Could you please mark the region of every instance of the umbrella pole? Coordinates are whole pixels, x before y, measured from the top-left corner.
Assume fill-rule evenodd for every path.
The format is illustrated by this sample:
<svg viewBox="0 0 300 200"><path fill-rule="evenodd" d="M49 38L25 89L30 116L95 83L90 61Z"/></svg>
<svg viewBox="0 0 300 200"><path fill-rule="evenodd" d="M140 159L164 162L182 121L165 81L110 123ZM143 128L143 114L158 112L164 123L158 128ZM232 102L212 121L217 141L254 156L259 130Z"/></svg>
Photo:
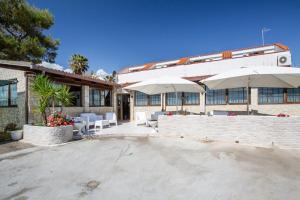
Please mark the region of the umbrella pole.
<svg viewBox="0 0 300 200"><path fill-rule="evenodd" d="M178 114L178 95L175 89L176 99L176 114Z"/></svg>
<svg viewBox="0 0 300 200"><path fill-rule="evenodd" d="M178 98L176 89L174 85L172 83L172 86L174 90L176 97L176 114L178 114Z"/></svg>

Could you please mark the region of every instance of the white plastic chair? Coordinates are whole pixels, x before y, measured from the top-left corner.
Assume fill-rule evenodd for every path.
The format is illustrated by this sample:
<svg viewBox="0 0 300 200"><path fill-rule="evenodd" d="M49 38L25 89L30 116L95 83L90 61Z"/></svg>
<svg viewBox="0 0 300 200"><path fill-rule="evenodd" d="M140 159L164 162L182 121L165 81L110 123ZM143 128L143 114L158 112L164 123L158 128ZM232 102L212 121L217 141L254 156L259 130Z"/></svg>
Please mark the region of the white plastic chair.
<svg viewBox="0 0 300 200"><path fill-rule="evenodd" d="M97 115L94 113L81 113L80 116L86 124L87 130L89 130L90 126L94 126L95 125L95 121L99 120L103 120L103 116L101 115Z"/></svg>
<svg viewBox="0 0 300 200"><path fill-rule="evenodd" d="M109 121L109 124L116 124L114 125L118 126L117 121L117 117L115 113L113 112L109 112L105 114L105 119Z"/></svg>
<svg viewBox="0 0 300 200"><path fill-rule="evenodd" d="M147 126L149 125L146 115L146 113L144 112L136 112L135 115L135 120L136 126L143 124L145 124Z"/></svg>

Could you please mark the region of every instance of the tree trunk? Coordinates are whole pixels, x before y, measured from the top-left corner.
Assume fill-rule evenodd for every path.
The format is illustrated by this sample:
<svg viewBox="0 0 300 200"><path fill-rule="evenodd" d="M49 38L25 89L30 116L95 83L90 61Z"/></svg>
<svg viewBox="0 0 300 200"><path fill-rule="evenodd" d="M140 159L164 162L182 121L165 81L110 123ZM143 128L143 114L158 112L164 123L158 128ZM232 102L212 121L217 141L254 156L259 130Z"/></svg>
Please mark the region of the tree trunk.
<svg viewBox="0 0 300 200"><path fill-rule="evenodd" d="M55 112L55 105L54 96L52 99L52 114L56 113Z"/></svg>
<svg viewBox="0 0 300 200"><path fill-rule="evenodd" d="M44 125L47 125L47 116L45 111L43 114L42 112L42 116Z"/></svg>

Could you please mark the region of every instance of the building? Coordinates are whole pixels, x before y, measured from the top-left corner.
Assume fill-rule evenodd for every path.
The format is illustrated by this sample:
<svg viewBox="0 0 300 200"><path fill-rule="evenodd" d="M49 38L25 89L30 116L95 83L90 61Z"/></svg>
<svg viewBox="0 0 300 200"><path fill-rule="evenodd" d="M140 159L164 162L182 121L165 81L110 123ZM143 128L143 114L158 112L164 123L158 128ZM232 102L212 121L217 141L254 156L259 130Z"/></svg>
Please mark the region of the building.
<svg viewBox="0 0 300 200"><path fill-rule="evenodd" d="M175 60L148 63L146 64L124 68L118 72L118 83L123 87L147 79L164 75L180 76L192 81L198 82L207 77L230 70L243 67L260 66L279 66L292 67L291 52L287 46L280 44L273 44L264 46L227 51L205 55L186 57ZM180 93L181 98L179 105L182 110L194 113L206 113L213 110L240 111L246 111L247 107L246 88L240 88L221 90L210 90L206 88L206 93L201 94L197 93ZM300 115L300 89L270 88L250 88L250 109L263 114L276 114L283 113L293 115ZM151 95L151 96L138 92L132 92L128 93L123 90L119 90L117 96L118 102L117 107L120 119L134 119L134 113L138 111L145 111L149 116L152 112L164 110L167 111L174 111L176 106L175 93Z"/></svg>
<svg viewBox="0 0 300 200"><path fill-rule="evenodd" d="M33 65L28 62L19 62L0 60L0 128L4 128L7 123L16 123L20 128L23 124L40 122L40 116L37 112L37 101L33 93L30 88L31 83L36 74L44 74L57 84L61 84L68 85L75 98L73 100L72 105L63 108L63 112L67 113L72 116L77 116L81 113L86 112L93 112L99 114L103 114L106 112L112 112L116 109L114 108L115 96L114 90L115 84L100 80L95 78L63 72L63 71L46 68L41 66ZM56 109L61 110L58 106Z"/></svg>
<svg viewBox="0 0 300 200"><path fill-rule="evenodd" d="M117 75L117 84L111 83L87 76L74 74L48 68L26 62L19 62L0 60L0 129L5 127L6 124L11 122L21 126L27 123L35 123L40 121L40 115L36 113L37 105L37 101L34 95L30 89L30 85L33 79L36 74L45 74L57 84L64 84L70 86L70 90L76 97L71 106L65 107L62 110L72 116L79 116L80 113L87 112L93 112L99 114L103 114L106 112L116 112L119 120L134 120L134 114L139 111L146 112L149 117L152 112L164 110L165 111L176 111L176 95L172 93L151 95L147 95L139 92L127 91L123 89L126 86L147 79L164 75L179 76L198 83L205 78L220 73L237 68L249 66L279 66L292 67L292 63L291 52L287 46L280 44L273 44L264 46L228 51L217 53L182 58L175 60L149 63L137 66L127 67L119 71ZM245 88L240 88L221 90L210 90L206 87L206 93L179 93L180 98L178 106L181 110L197 114L204 113L214 110L239 111L246 111L247 107L247 96ZM272 88L250 88L250 108L258 113L267 114L277 114L282 113L292 115L300 115L300 89ZM59 106L55 109L60 110Z"/></svg>

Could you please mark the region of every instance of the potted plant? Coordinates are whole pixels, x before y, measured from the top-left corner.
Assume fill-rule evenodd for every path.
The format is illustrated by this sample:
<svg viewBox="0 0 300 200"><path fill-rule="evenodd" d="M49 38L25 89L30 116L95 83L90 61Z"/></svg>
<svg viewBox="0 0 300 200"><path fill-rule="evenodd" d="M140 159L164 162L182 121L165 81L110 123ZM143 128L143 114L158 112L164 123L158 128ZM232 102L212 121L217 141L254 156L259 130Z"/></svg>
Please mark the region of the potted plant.
<svg viewBox="0 0 300 200"><path fill-rule="evenodd" d="M36 95L38 99L38 109L42 117L43 125L24 125L23 130L23 137L24 141L38 145L50 145L63 143L67 142L71 140L73 136L73 121L61 112L55 112L55 104L65 106L71 103L73 96L71 92L69 91L69 87L65 86L61 86L53 83L47 76L41 75L35 76L32 86L32 90ZM46 110L50 104L52 108L51 112L48 116Z"/></svg>
<svg viewBox="0 0 300 200"><path fill-rule="evenodd" d="M10 123L8 124L7 124L4 131L10 133L11 137L12 140L16 141L22 139L23 135L23 131L17 128L17 125L14 123Z"/></svg>

